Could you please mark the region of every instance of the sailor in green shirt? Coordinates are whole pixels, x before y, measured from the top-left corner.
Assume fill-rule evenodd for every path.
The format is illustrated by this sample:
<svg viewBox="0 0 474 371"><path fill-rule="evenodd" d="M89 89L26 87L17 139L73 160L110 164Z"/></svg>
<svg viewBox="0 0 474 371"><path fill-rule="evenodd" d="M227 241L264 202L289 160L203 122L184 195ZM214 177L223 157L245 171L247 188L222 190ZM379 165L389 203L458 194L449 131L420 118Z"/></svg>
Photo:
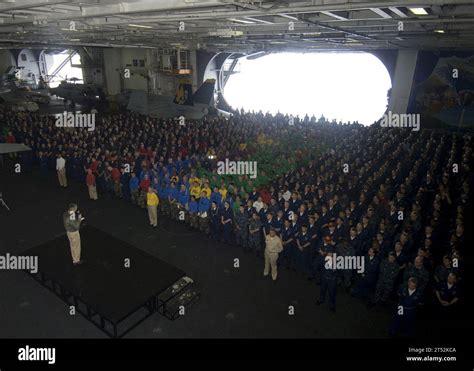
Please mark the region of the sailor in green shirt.
<svg viewBox="0 0 474 371"><path fill-rule="evenodd" d="M267 175L265 171L261 171L261 172L258 176L255 181L255 184L259 187L263 185L267 185L270 181L271 180Z"/></svg>
<svg viewBox="0 0 474 371"><path fill-rule="evenodd" d="M239 190L239 197L240 195L241 199L246 200L248 197L248 191L247 193L243 186L241 186Z"/></svg>
<svg viewBox="0 0 474 371"><path fill-rule="evenodd" d="M253 185L251 180L248 180L248 178L245 178L243 185L244 189L246 192L247 193L251 193L253 190Z"/></svg>
<svg viewBox="0 0 474 371"><path fill-rule="evenodd" d="M228 192L232 194L234 194L236 191L234 179L232 179L229 183L227 189L228 187ZM234 176L233 178L235 178Z"/></svg>
<svg viewBox="0 0 474 371"><path fill-rule="evenodd" d="M210 185L211 183L214 187L215 186L219 187L221 182L221 176L214 174L212 174L210 178L211 180Z"/></svg>
<svg viewBox="0 0 474 371"><path fill-rule="evenodd" d="M242 203L241 204L241 200L240 196L237 195L234 202L233 203L232 208L235 216L239 211L240 207Z"/></svg>

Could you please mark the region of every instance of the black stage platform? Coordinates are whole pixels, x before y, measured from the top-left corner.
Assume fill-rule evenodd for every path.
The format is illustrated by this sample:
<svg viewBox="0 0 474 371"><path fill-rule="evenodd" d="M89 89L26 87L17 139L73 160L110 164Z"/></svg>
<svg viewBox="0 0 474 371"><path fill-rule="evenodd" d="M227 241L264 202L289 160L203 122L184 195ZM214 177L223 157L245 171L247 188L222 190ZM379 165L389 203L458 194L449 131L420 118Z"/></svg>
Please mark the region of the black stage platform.
<svg viewBox="0 0 474 371"><path fill-rule="evenodd" d="M85 260L84 264L74 267L72 263L68 237L64 235L46 243L24 251L21 255L38 256L38 273L32 276L68 303L111 337L122 337L156 311L156 297L186 274L183 271L134 247L127 243L91 226L85 226L80 230L82 251L81 258ZM126 262L130 263L127 269Z"/></svg>

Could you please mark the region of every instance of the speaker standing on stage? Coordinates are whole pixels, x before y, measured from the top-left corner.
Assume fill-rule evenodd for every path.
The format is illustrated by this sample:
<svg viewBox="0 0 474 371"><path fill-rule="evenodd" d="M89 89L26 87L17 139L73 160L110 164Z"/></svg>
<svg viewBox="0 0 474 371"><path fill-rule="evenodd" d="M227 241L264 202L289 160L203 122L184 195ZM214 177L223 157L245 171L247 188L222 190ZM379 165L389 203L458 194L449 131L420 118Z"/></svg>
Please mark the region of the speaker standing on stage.
<svg viewBox="0 0 474 371"><path fill-rule="evenodd" d="M84 219L81 214L77 210L77 204L70 204L68 210L63 214L63 218L64 224L70 243L71 253L74 266L82 264L84 260L81 260L81 241L79 232L80 224Z"/></svg>
<svg viewBox="0 0 474 371"><path fill-rule="evenodd" d="M151 226L156 227L157 225L157 207L159 203L159 200L153 188L149 187L148 189L147 196L147 205L150 224Z"/></svg>

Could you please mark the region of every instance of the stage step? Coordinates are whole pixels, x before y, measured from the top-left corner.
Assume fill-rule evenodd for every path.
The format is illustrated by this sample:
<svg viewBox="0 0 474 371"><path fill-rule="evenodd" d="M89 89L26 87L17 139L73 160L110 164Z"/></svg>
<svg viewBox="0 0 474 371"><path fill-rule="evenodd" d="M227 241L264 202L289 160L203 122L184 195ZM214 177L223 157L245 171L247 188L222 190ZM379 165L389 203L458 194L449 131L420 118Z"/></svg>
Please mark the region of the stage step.
<svg viewBox="0 0 474 371"><path fill-rule="evenodd" d="M200 292L193 286L189 287L188 287L165 304L164 309L164 316L171 320L174 320L181 316L185 315L186 311L200 298Z"/></svg>
<svg viewBox="0 0 474 371"><path fill-rule="evenodd" d="M193 280L189 277L185 276L171 286L158 296L156 306L159 313L171 320L174 320L185 313L186 310L200 297L200 293L195 289L193 287Z"/></svg>

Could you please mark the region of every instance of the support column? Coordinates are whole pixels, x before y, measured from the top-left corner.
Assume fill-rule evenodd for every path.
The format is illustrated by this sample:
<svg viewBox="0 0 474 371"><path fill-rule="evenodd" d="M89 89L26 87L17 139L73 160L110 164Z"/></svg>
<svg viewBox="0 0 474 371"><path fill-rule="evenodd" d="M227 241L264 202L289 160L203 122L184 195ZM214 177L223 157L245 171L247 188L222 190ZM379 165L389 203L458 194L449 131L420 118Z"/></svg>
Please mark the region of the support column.
<svg viewBox="0 0 474 371"><path fill-rule="evenodd" d="M198 73L197 58L197 54L196 49L191 49L189 52L190 59L189 63L192 70L192 89L194 93L197 89L199 85L198 80Z"/></svg>
<svg viewBox="0 0 474 371"><path fill-rule="evenodd" d="M103 52L105 74L106 82L106 86L108 95L115 95L121 93L121 76L124 72L122 68L122 60L121 49L111 48L109 49L104 49Z"/></svg>
<svg viewBox="0 0 474 371"><path fill-rule="evenodd" d="M399 50L398 53L393 82L391 96L389 104L389 109L392 113L401 114L407 113L408 102L410 97L417 60L418 54L418 50Z"/></svg>

